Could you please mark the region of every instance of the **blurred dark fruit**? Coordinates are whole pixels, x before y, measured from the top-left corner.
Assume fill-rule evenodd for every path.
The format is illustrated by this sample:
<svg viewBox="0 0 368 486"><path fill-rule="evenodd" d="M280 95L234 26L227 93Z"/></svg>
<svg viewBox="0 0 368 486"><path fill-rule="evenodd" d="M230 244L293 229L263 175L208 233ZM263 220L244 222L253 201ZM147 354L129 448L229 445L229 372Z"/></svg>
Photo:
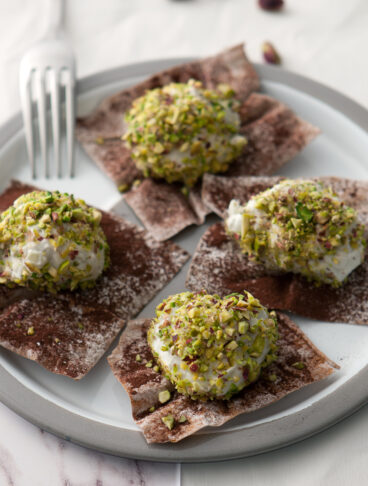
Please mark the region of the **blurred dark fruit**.
<svg viewBox="0 0 368 486"><path fill-rule="evenodd" d="M259 7L265 10L277 10L283 7L284 1L282 0L258 0Z"/></svg>

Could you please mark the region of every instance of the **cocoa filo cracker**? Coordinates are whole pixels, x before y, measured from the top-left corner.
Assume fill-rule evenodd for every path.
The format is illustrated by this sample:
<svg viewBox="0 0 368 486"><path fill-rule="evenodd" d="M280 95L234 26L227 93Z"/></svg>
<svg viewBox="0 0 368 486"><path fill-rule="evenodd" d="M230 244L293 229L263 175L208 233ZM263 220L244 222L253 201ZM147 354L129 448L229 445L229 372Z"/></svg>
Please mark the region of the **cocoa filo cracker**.
<svg viewBox="0 0 368 486"><path fill-rule="evenodd" d="M138 187L134 188L125 195L125 200L133 209L135 213L144 225L157 240L163 241L175 235L188 226L195 224L203 224L205 216L211 212L203 203L200 193L200 188L197 187L190 191L189 196L185 196L181 191L179 185L169 184L163 181L156 181L150 178L146 178Z"/></svg>
<svg viewBox="0 0 368 486"><path fill-rule="evenodd" d="M238 175L271 175L292 159L320 133L319 129L299 117L289 108L281 102L266 95L253 92L241 107L240 115L241 121L240 133L246 137L248 142L245 146L241 155L230 165L229 169L225 175L233 176Z"/></svg>
<svg viewBox="0 0 368 486"><path fill-rule="evenodd" d="M35 292L20 287L10 288L0 284L0 345L23 356L36 361L50 371L62 374L75 379L80 379L95 365L124 325L126 320L135 316L180 269L189 256L182 249L171 243L160 243L145 231L117 216L103 211L101 225L105 233L110 247L111 265L98 280L94 288L69 292L65 291L54 294ZM0 211L5 210L19 196L36 188L14 181L0 197Z"/></svg>
<svg viewBox="0 0 368 486"><path fill-rule="evenodd" d="M177 442L207 426L220 426L238 415L254 411L278 401L290 393L329 376L338 366L317 349L296 324L283 314L278 314L279 339L278 344L278 359L263 371L259 379L229 400L195 401L176 392L170 382L158 372L144 365L154 359L145 336L151 320L141 319L129 321L117 347L107 359L117 380L121 383L129 395L131 401L133 418L142 430L148 443ZM164 390L171 390L171 400L164 404L159 403L158 394ZM170 431L161 419L169 415L174 416L174 427ZM179 421L185 416L185 422ZM138 353L140 361L136 359Z"/></svg>
<svg viewBox="0 0 368 486"><path fill-rule="evenodd" d="M187 278L187 287L194 291L204 288L209 292L215 292L222 294L246 289L254 295L267 307L290 311L302 316L329 322L340 322L368 325L368 258L350 274L345 283L338 289L325 284L319 286L298 275L267 270L262 264L253 262L241 252L237 243L227 235L223 223L217 223L208 229L202 237L195 252ZM205 175L202 195L206 204L221 217L225 216L230 199L237 199L243 204L247 202L251 196L267 189L280 181L279 177L237 177L225 179L210 175ZM368 229L368 182L331 177L315 178L331 187L342 200L357 211L360 220Z"/></svg>
<svg viewBox="0 0 368 486"><path fill-rule="evenodd" d="M93 366L97 363L124 325L124 321L111 312L100 306L88 306L72 300L66 296L55 298L48 295L29 295L25 292L19 300L5 306L0 312L0 345L24 357L35 361L51 372L64 375L77 380L83 378Z"/></svg>
<svg viewBox="0 0 368 486"><path fill-rule="evenodd" d="M103 101L90 115L78 119L77 128L77 137L88 154L118 185L130 185L135 179L143 177L136 167L121 139L125 129L124 124L124 114L131 106L133 100L141 96L148 90L160 87L173 82L180 83L185 83L191 79L200 80L206 88L215 88L220 83L227 83L234 89L239 100L245 100L251 92L257 90L259 86L258 76L246 57L242 45L238 45L213 57L176 66L156 74L144 81L130 88L119 92Z"/></svg>
<svg viewBox="0 0 368 486"><path fill-rule="evenodd" d="M218 176L224 178L229 176L249 174L270 174L274 172L291 159L310 141L315 137L318 132L316 128L297 117L291 110L281 103L265 95L253 93L245 102L242 108L242 122L241 133L247 137L248 143L245 147L241 156L233 162L228 170L224 175ZM155 181L149 178L144 180L141 184L126 193L125 199L149 231L159 240L164 240L173 236L186 227L192 224L201 224L205 216L212 211L203 199L198 196L195 200L192 196L201 193L201 182L189 193L189 197L183 196L179 185L169 184L164 181ZM196 200L200 202L203 211L196 205Z"/></svg>
<svg viewBox="0 0 368 486"><path fill-rule="evenodd" d="M244 204L253 196L273 186L283 180L283 177L277 176L268 177L260 176L259 177L249 176L240 177L235 176L225 178L211 174L204 174L201 192L202 199L210 210L222 218L225 218L228 207L231 200L235 199Z"/></svg>
<svg viewBox="0 0 368 486"><path fill-rule="evenodd" d="M104 100L91 114L77 121L77 137L87 153L115 182L123 190L129 189L135 180L144 180L143 175L136 167L121 137L124 132L124 114L130 107L133 100L142 95L146 90L162 86L171 82L185 82L192 78L200 80L206 88L215 88L218 83L227 83L233 88L240 103L241 133L249 139L242 154L231 165L228 171L228 175L249 174L271 174L291 159L311 141L320 132L317 128L299 118L287 107L271 97L253 92L259 88L259 79L254 69L245 56L243 46L238 45L213 57L175 67L162 72L141 83ZM125 194L125 199L150 232L159 240L166 240L190 224L200 224L204 217L209 212L201 200L192 196L200 191L201 182L187 197L183 197L180 186L156 182L149 179L150 183L141 184ZM172 203L178 208L179 215L175 219L164 209L169 192Z"/></svg>

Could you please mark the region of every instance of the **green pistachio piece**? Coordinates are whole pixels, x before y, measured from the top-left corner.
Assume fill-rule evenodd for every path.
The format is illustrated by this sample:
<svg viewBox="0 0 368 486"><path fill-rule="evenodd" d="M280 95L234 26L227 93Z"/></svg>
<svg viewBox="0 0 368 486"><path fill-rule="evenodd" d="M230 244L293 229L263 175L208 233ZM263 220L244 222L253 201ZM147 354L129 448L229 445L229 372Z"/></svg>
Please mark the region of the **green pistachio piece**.
<svg viewBox="0 0 368 486"><path fill-rule="evenodd" d="M169 415L162 417L162 419L161 419L165 426L170 430L172 430L174 426L174 419L173 415L169 414Z"/></svg>
<svg viewBox="0 0 368 486"><path fill-rule="evenodd" d="M244 321L240 321L238 325L238 332L241 334L245 334L247 331L249 327L249 323L247 321L243 320Z"/></svg>
<svg viewBox="0 0 368 486"><path fill-rule="evenodd" d="M123 193L128 191L129 189L129 185L127 184L123 184L118 186L118 191Z"/></svg>
<svg viewBox="0 0 368 486"><path fill-rule="evenodd" d="M170 400L171 396L170 391L166 390L159 392L158 398L160 403L165 403Z"/></svg>
<svg viewBox="0 0 368 486"><path fill-rule="evenodd" d="M226 345L226 350L231 351L235 350L238 346L237 342L235 341L231 341L230 343Z"/></svg>
<svg viewBox="0 0 368 486"><path fill-rule="evenodd" d="M297 203L296 206L296 210L297 214L303 221L307 223L311 221L313 218L313 212L307 208L307 207L300 203Z"/></svg>
<svg viewBox="0 0 368 486"><path fill-rule="evenodd" d="M60 265L57 271L60 274L62 274L67 268L70 264L70 261L68 260L60 264Z"/></svg>
<svg viewBox="0 0 368 486"><path fill-rule="evenodd" d="M305 368L305 363L301 362L296 362L291 365L291 366L299 370L301 370Z"/></svg>

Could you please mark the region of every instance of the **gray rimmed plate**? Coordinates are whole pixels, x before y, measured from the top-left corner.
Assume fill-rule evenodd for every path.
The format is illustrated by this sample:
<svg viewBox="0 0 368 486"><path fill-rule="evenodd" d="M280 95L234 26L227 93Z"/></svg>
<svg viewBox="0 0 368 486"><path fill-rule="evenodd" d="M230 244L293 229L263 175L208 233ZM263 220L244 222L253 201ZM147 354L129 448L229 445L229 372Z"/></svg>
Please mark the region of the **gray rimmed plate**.
<svg viewBox="0 0 368 486"><path fill-rule="evenodd" d="M362 326L323 323L295 317L296 321L319 348L340 365L342 369L328 379L299 391L264 409L237 418L219 429L206 429L181 443L148 446L132 419L129 400L125 392L112 375L105 358L81 382L74 382L64 377L51 374L34 363L4 350L0 350L0 400L23 417L45 429L81 445L120 456L151 460L188 462L221 460L256 454L284 446L312 435L344 418L367 401L368 357L366 351L368 344L368 329ZM365 179L368 175L368 164L365 160L368 149L368 111L342 95L313 81L277 68L266 66L256 66L262 81L262 90L286 103L305 119L320 127L324 133L282 170L282 174L290 177L328 175ZM77 153L77 174L75 179L41 179L36 182L40 187L69 191L106 210L115 205L119 213L135 222L134 214L120 200L120 196L113 183L95 167L79 147ZM183 62L188 59L169 59L125 66L88 77L78 83L78 110L81 115L88 113L102 98L169 66ZM18 114L0 129L0 189L4 188L11 177L30 183L21 119ZM141 316L152 317L155 305L167 295L183 289L188 263L177 277L144 309ZM202 227L185 230L175 240L192 253L200 237L208 225L216 220L212 215Z"/></svg>

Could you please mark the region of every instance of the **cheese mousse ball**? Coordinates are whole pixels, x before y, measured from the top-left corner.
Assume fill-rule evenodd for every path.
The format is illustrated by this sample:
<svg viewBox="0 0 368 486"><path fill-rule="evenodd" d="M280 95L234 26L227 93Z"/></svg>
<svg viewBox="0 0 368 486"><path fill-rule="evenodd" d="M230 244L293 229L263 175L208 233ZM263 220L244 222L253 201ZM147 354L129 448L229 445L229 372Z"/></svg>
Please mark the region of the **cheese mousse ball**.
<svg viewBox="0 0 368 486"><path fill-rule="evenodd" d="M54 192L35 191L19 197L14 204L0 215L0 284L26 286L36 290L47 290L53 292L60 290L92 287L96 280L109 265L109 248L103 231L100 226L101 212L89 207L81 199L76 199L71 195Z"/></svg>
<svg viewBox="0 0 368 486"><path fill-rule="evenodd" d="M243 206L235 200L231 201L225 223L228 233L236 238L243 252L256 261L260 262L270 269L302 274L310 280L331 285L335 287L340 286L351 272L363 262L365 250L364 227L359 222L356 211L346 205L329 189L318 182L309 180L284 180L273 187L253 197Z"/></svg>
<svg viewBox="0 0 368 486"><path fill-rule="evenodd" d="M276 342L278 338L276 314L268 311L250 293L232 294L222 299L218 295L199 294L185 292L168 297L156 308L156 317L152 322L148 332L148 342L154 355L164 374L174 385L178 392L194 399L206 400L211 399L228 399L258 378L262 369L276 359Z"/></svg>
<svg viewBox="0 0 368 486"><path fill-rule="evenodd" d="M180 182L190 188L206 172L216 173L226 171L231 163L241 152L246 142L245 137L239 135L240 119L237 110L239 106L230 87L220 84L216 90L204 89L200 82L189 79L188 83L172 83L160 88L148 90L145 95L135 100L125 116L127 131L123 137L131 151L133 160L146 177L163 178L169 183Z"/></svg>

